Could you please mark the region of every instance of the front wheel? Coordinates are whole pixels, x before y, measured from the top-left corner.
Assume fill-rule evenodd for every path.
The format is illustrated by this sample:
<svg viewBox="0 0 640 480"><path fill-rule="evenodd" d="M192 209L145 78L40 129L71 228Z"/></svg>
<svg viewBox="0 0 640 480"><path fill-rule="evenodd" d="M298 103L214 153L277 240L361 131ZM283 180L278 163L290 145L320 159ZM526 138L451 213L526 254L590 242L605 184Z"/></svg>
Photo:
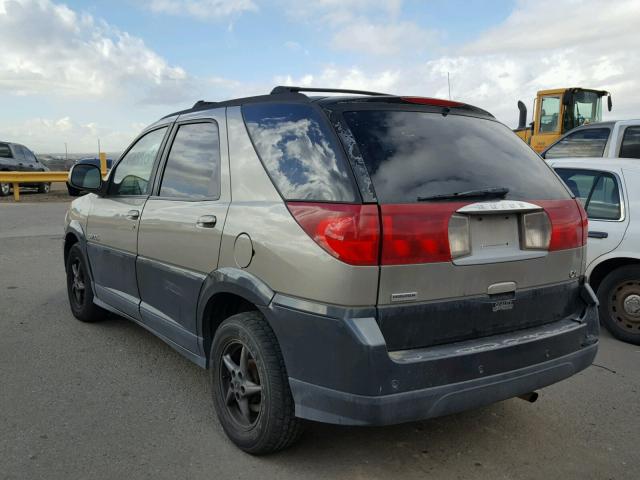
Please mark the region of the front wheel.
<svg viewBox="0 0 640 480"><path fill-rule="evenodd" d="M294 415L294 404L281 352L274 333L260 312L245 312L233 316L224 321L215 334L211 349L211 376L213 400L218 417L226 434L240 449L255 455L271 453L286 448L297 440L301 432L302 422Z"/></svg>
<svg viewBox="0 0 640 480"><path fill-rule="evenodd" d="M84 322L96 322L102 320L107 316L107 312L93 303L93 293L87 267L86 261L78 244L74 244L69 250L66 267L68 297L72 313L78 319Z"/></svg>
<svg viewBox="0 0 640 480"><path fill-rule="evenodd" d="M627 265L614 270L605 277L598 289L600 319L608 330L618 339L640 346L640 265Z"/></svg>
<svg viewBox="0 0 640 480"><path fill-rule="evenodd" d="M10 194L11 190L11 184L7 183L0 183L0 196L7 196Z"/></svg>

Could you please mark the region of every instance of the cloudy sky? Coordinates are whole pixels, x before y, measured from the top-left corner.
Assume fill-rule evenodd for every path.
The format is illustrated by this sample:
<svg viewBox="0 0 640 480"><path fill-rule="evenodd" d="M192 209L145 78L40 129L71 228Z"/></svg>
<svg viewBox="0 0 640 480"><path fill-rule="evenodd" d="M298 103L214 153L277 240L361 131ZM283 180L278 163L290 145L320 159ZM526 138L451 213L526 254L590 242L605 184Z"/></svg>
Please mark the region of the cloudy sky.
<svg viewBox="0 0 640 480"><path fill-rule="evenodd" d="M141 128L165 114L190 106L198 99L218 100L267 92L276 84L360 88L400 94L447 97L447 71L451 78L452 97L485 108L511 127L517 123L516 100L521 99L530 105L537 89L578 86L611 90L615 109L604 118L640 118L640 0L521 0L517 1L377 0L116 0L106 1L0 0L0 139L24 143L39 153L64 151L66 141L70 152L95 152L99 137L105 151L116 152L124 148Z"/></svg>

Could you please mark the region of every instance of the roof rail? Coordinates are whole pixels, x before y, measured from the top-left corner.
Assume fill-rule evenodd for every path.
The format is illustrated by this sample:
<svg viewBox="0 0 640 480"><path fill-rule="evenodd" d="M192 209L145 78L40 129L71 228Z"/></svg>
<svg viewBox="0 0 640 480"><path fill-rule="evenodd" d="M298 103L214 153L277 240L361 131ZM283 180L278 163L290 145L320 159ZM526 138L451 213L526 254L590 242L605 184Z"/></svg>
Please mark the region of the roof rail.
<svg viewBox="0 0 640 480"><path fill-rule="evenodd" d="M215 106L217 102L212 102L203 100L199 100L194 104L192 108L195 109L199 109L211 106Z"/></svg>
<svg viewBox="0 0 640 480"><path fill-rule="evenodd" d="M390 94L360 90L346 89L322 88L303 87L291 86L277 86L269 93L274 94L299 93L300 92L319 92L342 93L366 95L377 96L389 96Z"/></svg>

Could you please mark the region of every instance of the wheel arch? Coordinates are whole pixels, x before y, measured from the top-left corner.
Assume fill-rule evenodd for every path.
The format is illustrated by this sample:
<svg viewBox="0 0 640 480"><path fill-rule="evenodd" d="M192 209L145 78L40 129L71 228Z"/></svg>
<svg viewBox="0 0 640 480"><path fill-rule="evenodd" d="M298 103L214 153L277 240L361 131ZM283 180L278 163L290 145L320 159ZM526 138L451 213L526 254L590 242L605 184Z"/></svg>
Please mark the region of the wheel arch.
<svg viewBox="0 0 640 480"><path fill-rule="evenodd" d="M620 256L605 258L594 266L590 268L590 272L588 274L589 282L593 289L593 290L597 292L600 285L606 276L613 271L623 266L635 264L640 264L640 258L631 255L627 256Z"/></svg>
<svg viewBox="0 0 640 480"><path fill-rule="evenodd" d="M211 344L216 331L222 322L233 315L248 311L264 311L271 301L275 293L262 281L250 273L236 268L225 267L217 270L208 275L201 290L197 311L198 319L198 335L201 339L201 349L208 368L209 364L209 356Z"/></svg>

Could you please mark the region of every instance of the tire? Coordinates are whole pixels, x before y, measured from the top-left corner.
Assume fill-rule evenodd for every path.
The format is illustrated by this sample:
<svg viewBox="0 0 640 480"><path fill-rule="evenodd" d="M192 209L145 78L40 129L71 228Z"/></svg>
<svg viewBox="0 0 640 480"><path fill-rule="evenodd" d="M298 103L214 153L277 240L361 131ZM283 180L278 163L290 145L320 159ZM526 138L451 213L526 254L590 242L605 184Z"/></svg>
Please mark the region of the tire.
<svg viewBox="0 0 640 480"><path fill-rule="evenodd" d="M69 196L76 197L80 196L81 192L77 189L73 187L67 183L67 188Z"/></svg>
<svg viewBox="0 0 640 480"><path fill-rule="evenodd" d="M44 193L46 194L50 192L51 183L42 183L38 185L38 193Z"/></svg>
<svg viewBox="0 0 640 480"><path fill-rule="evenodd" d="M225 433L243 451L255 455L272 453L286 448L295 442L302 432L302 421L294 416L294 404L282 355L275 335L263 316L257 311L237 314L224 321L216 332L211 348L211 382L214 406Z"/></svg>
<svg viewBox="0 0 640 480"><path fill-rule="evenodd" d="M601 321L605 326L617 339L640 346L640 265L627 265L610 272L603 280L598 289L598 296L600 303L599 311Z"/></svg>
<svg viewBox="0 0 640 480"><path fill-rule="evenodd" d="M6 196L10 195L11 191L11 184L7 183L0 183L0 197Z"/></svg>
<svg viewBox="0 0 640 480"><path fill-rule="evenodd" d="M107 316L108 312L93 303L94 297L88 273L87 264L83 254L78 244L74 244L71 248L68 254L66 268L68 297L71 310L74 316L79 320L85 322L97 322L102 320Z"/></svg>

